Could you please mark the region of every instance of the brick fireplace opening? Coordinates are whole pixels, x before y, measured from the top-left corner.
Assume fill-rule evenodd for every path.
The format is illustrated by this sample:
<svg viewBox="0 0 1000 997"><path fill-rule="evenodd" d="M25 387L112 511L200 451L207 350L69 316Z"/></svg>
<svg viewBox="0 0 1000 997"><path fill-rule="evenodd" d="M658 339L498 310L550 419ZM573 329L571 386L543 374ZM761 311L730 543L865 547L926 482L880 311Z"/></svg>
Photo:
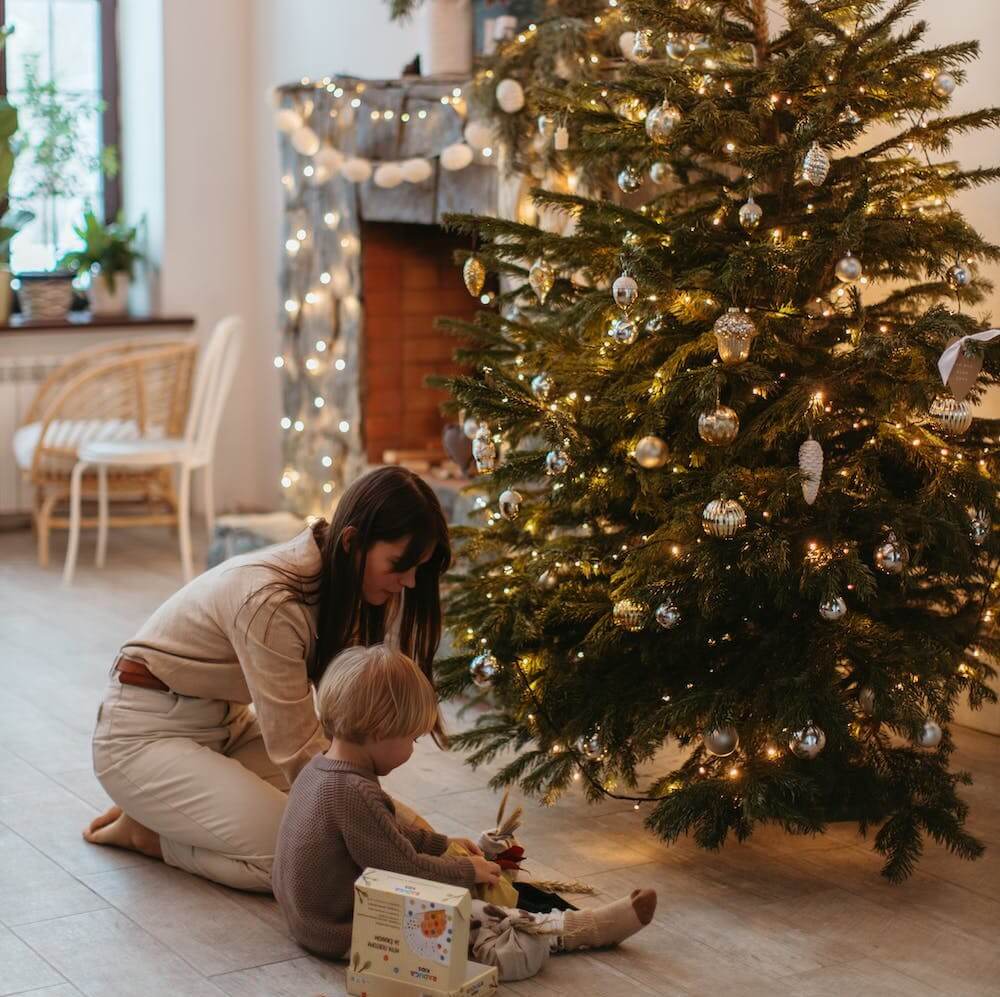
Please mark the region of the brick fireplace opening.
<svg viewBox="0 0 1000 997"><path fill-rule="evenodd" d="M362 402L364 445L369 463L402 463L419 471L443 462L442 429L447 421L438 408L448 393L424 386L428 375L454 375L462 370L452 359L458 340L434 327L435 318L442 315L471 319L478 303L466 292L460 270L453 261L453 251L464 243L438 226L390 222L361 222L361 261L364 319L363 397Z"/></svg>

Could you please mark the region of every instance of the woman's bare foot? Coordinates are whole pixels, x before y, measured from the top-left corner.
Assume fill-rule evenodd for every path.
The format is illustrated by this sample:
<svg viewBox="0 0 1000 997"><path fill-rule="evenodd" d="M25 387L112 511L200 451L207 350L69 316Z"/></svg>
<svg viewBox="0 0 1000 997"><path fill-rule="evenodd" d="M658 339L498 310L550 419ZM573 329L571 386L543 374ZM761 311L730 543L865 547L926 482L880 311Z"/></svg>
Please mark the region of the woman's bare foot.
<svg viewBox="0 0 1000 997"><path fill-rule="evenodd" d="M93 821L83 833L84 839L90 843L118 847L139 852L150 857L162 859L159 835L125 814L120 807L115 806Z"/></svg>

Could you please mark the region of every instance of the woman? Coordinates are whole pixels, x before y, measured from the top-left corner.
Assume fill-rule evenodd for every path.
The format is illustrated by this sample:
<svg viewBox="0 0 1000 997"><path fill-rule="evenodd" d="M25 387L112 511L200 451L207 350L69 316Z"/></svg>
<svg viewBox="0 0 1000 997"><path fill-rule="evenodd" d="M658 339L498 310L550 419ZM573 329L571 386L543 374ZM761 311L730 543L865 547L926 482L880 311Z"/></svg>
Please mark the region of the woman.
<svg viewBox="0 0 1000 997"><path fill-rule="evenodd" d="M328 749L314 706L313 691L333 657L346 646L381 642L388 627L398 631L398 644L429 677L441 632L439 582L451 559L447 524L430 486L408 470L388 466L371 472L348 487L328 524L322 519L287 543L229 560L197 578L166 601L121 651L99 712L93 742L94 772L117 805L91 823L83 835L88 842L129 848L237 889L269 891L275 843L290 784L311 757Z"/></svg>

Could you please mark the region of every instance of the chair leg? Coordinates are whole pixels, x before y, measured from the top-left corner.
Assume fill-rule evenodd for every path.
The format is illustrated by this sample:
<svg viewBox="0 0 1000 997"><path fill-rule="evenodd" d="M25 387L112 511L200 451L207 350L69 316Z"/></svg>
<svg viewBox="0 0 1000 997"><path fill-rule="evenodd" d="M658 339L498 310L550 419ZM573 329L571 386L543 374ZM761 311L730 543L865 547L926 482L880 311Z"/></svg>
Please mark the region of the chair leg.
<svg viewBox="0 0 1000 997"><path fill-rule="evenodd" d="M40 567L46 568L49 564L50 519L52 511L58 499L58 494L49 494L41 498L36 514L35 521L37 533L38 551L38 562Z"/></svg>
<svg viewBox="0 0 1000 997"><path fill-rule="evenodd" d="M193 576L190 525L190 488L191 468L184 463L179 469L178 508L178 517L177 521L179 535L183 575L185 582L190 581Z"/></svg>
<svg viewBox="0 0 1000 997"><path fill-rule="evenodd" d="M109 508L108 477L108 467L105 463L98 466L98 530L95 563L98 568L103 568L105 564L108 530Z"/></svg>
<svg viewBox="0 0 1000 997"><path fill-rule="evenodd" d="M81 522L82 478L87 465L78 461L72 471L70 487L70 518L69 535L63 577L63 584L68 586L72 583L77 557Z"/></svg>
<svg viewBox="0 0 1000 997"><path fill-rule="evenodd" d="M204 507L206 522L206 529L209 542L211 542L214 526L215 517L214 508L214 481L213 468L212 464L207 464L202 468L204 493Z"/></svg>

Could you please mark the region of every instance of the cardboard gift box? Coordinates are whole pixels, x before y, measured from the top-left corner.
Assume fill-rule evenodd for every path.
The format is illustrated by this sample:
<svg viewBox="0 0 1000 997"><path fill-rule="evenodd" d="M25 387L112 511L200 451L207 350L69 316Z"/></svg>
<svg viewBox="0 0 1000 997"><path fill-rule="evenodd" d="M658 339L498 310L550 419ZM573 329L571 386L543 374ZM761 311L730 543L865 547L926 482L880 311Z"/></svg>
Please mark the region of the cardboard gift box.
<svg viewBox="0 0 1000 997"><path fill-rule="evenodd" d="M348 993L357 997L489 997L497 993L498 977L496 969L468 961L471 908L471 897L467 889L367 868L356 881L352 941L347 981Z"/></svg>

